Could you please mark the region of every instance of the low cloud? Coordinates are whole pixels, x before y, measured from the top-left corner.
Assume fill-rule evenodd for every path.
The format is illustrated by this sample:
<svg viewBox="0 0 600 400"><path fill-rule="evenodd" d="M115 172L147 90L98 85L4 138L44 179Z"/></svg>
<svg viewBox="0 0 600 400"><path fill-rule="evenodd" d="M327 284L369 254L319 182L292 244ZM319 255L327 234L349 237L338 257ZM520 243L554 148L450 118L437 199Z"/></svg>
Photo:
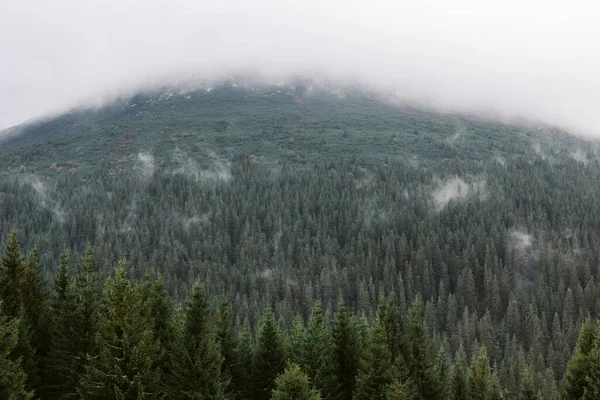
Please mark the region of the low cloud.
<svg viewBox="0 0 600 400"><path fill-rule="evenodd" d="M177 148L173 153L173 158L171 162L173 166L173 173L182 174L200 183L227 183L232 179L231 166L231 162L212 151L207 151L204 162L204 166L200 164L197 160L189 156L184 152Z"/></svg>
<svg viewBox="0 0 600 400"><path fill-rule="evenodd" d="M600 36L599 8L587 3L508 0L498 3L464 0L436 1L422 0L327 1L307 0L302 3L276 0L200 2L192 0L148 0L142 3L130 0L87 1L61 0L33 4L19 0L3 0L0 16L0 46L4 55L0 68L0 129L39 116L80 104L101 103L115 94L132 93L141 87L159 82L173 83L189 78L210 79L243 71L255 71L274 80L296 75L321 76L341 82L360 83L399 98L427 103L439 109L490 113L504 119L521 117L566 127L582 134L600 136L600 113L596 112L600 99L600 55L593 51Z"/></svg>
<svg viewBox="0 0 600 400"><path fill-rule="evenodd" d="M154 158L152 154L144 152L141 152L137 154L136 162L133 169L139 171L144 178L148 179L152 176L154 172L155 166Z"/></svg>
<svg viewBox="0 0 600 400"><path fill-rule="evenodd" d="M44 182L36 176L31 175L23 178L22 181L30 185L33 189L36 195L35 197L40 207L51 212L55 220L60 223L64 223L66 219L67 214L60 204L61 203L50 196L51 190L49 190Z"/></svg>
<svg viewBox="0 0 600 400"><path fill-rule="evenodd" d="M461 178L457 177L454 177L437 183L437 188L432 191L432 198L436 211L439 211L446 207L450 202L465 200L471 198L477 198L481 200L487 199L488 195L486 186L486 182L482 177L474 178L469 182L467 182Z"/></svg>

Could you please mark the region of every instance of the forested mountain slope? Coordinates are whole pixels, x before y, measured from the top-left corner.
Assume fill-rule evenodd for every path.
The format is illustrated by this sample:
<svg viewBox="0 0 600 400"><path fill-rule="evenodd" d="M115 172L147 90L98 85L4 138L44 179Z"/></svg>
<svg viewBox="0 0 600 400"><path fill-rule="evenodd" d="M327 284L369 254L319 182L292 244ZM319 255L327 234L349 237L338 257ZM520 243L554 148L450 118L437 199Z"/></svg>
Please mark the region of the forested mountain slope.
<svg viewBox="0 0 600 400"><path fill-rule="evenodd" d="M428 379L444 381L444 369L461 363L466 385L471 373L483 375L490 395L516 399L524 390L548 399L559 389L584 319L600 312L600 171L595 144L546 127L508 125L470 116L451 115L416 107L395 98L357 89L333 89L308 83L273 86L231 82L198 89L179 87L149 92L96 109L79 110L12 130L0 143L0 240L5 243L14 227L26 252L36 247L42 277L53 283L62 249L70 250L72 263L89 266L73 273L75 281L92 268L102 282L124 256L132 265L96 290L102 307L123 306L111 297L118 287L129 288L119 293L141 303L142 316L113 321L105 311L98 311L109 330L125 320L138 335L158 334L136 329L150 321L142 279L159 274L173 304L165 306L163 317L188 299L193 282L201 281L208 308L214 311L222 295L232 304L231 334L254 354L247 367L256 369L266 324L275 324L284 348L280 359L298 362L302 372L290 367L288 374L301 382L303 370L325 398L349 398L321 380L301 353L292 356L293 342L320 328L334 336L340 298L352 312L364 351L361 368L382 368L389 379L375 391L390 398L401 398L414 389L416 398L446 398L447 393L424 393ZM82 365L75 385L93 386L100 377ZM271 375L260 395L236 392L239 398L268 398L274 385ZM152 385L160 381L153 355L146 370ZM432 374L420 376L413 357L420 357ZM327 328L302 325L320 317ZM389 354L389 366L378 365L383 350ZM370 398L369 383L363 383L361 398ZM94 246L86 261L78 262L88 245ZM14 266L3 263L3 280ZM410 344L426 339L425 351ZM97 357L109 357L96 342ZM29 388L42 390L42 383L32 381ZM579 351L587 358L592 344ZM15 299L5 293L4 305ZM160 352L147 340L148 350ZM409 373L412 384L399 375ZM276 316L263 312L269 306ZM19 316L14 306L9 316Z"/></svg>

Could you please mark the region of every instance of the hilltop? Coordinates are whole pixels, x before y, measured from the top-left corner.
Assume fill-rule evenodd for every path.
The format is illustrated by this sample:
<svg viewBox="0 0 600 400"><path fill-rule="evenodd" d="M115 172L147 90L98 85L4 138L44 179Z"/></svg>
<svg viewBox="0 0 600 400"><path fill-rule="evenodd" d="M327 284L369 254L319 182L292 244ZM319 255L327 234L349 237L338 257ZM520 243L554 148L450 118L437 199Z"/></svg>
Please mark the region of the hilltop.
<svg viewBox="0 0 600 400"><path fill-rule="evenodd" d="M533 125L508 125L485 117L444 113L412 104L394 94L384 94L355 87L330 86L301 82L276 85L242 83L231 80L210 85L187 86L182 84L148 90L126 98L116 99L103 106L75 109L60 115L28 123L0 133L0 167L5 175L25 172L46 175L70 172L83 178L99 169L112 174L134 169L136 162L152 159L154 166L166 171L188 161L206 167L216 157L227 161L245 160L271 167L285 163L291 163L303 167L343 158L356 157L370 164L397 163L426 166L452 162L482 162L492 159L502 162L525 157L574 157L580 160L595 159L596 152L583 141L559 130Z"/></svg>

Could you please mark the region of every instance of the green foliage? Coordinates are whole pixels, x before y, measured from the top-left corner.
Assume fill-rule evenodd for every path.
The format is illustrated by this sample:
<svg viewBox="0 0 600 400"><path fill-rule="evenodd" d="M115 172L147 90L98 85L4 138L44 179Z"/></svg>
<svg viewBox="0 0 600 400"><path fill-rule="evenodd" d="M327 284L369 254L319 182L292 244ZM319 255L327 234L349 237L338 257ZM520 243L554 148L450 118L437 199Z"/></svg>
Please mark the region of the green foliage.
<svg viewBox="0 0 600 400"><path fill-rule="evenodd" d="M236 335L233 327L232 310L226 299L222 299L218 311L216 323L216 335L222 357L221 366L221 374L222 378L226 384L225 389L225 393L232 394L236 394L244 384L242 377L244 373L237 351L238 344Z"/></svg>
<svg viewBox="0 0 600 400"><path fill-rule="evenodd" d="M114 277L109 278L105 285L103 295L103 308L101 313L92 353L89 357L89 363L80 381L79 392L84 399L125 399L160 398L160 370L155 366L160 350L160 344L154 338L150 308L139 285L128 278L127 265L123 260L116 269Z"/></svg>
<svg viewBox="0 0 600 400"><path fill-rule="evenodd" d="M23 306L25 269L25 265L20 250L20 244L14 229L10 234L8 241L5 245L4 252L2 259L0 274L0 284L1 296L4 306L5 314L10 317L15 317L19 315Z"/></svg>
<svg viewBox="0 0 600 400"><path fill-rule="evenodd" d="M467 360L474 360L483 345L504 398L518 398L524 390L530 396L527 368L535 395L548 400L555 388L568 398L595 397L594 329L583 328L579 346L576 333L588 315L598 315L600 292L600 253L598 247L600 164L594 146L564 134L536 127L513 126L408 107L393 107L359 90L348 90L339 98L322 88L223 85L207 91L147 93L100 110L81 110L26 128L26 134L2 143L0 162L0 239L5 245L0 273L0 294L8 317L20 319L17 347L12 352L28 375L28 390L36 387L35 397L77 397L73 384L100 354L94 344L107 316L100 294L123 253L133 263L128 278L135 283L154 348L151 371L160 371L160 391L169 388L173 353L186 353L183 337L187 308L173 320L173 306L185 301L192 282L203 281L210 359L219 359L217 386L229 397L254 397L254 361L269 358L258 331L262 309L272 305L277 372L264 368L264 389L258 396L266 399L286 359L299 364L323 397L352 398L359 362L370 342L378 313L395 376L386 393L427 398L465 398ZM61 247L69 249L73 262L89 246L79 268L67 279L56 258ZM213 319L217 297L227 298L232 311L221 308ZM586 148L587 164L571 159L572 152ZM22 233L23 258L16 235L7 234L14 226ZM44 280L54 281L54 291L45 299ZM316 301L322 306L319 319L309 317ZM409 306L415 297L420 298L417 312ZM331 390L331 370L340 384ZM335 302L343 297L351 312ZM332 350L317 350L329 340Z"/></svg>
<svg viewBox="0 0 600 400"><path fill-rule="evenodd" d="M43 392L48 398L73 399L78 397L76 389L79 379L79 373L82 369L81 360L84 356L78 347L80 343L79 331L77 330L78 306L68 252L64 250L61 254L52 292L50 298L50 307L49 311L52 318L50 328L51 345L47 357L44 361Z"/></svg>
<svg viewBox="0 0 600 400"><path fill-rule="evenodd" d="M225 388L229 384L229 380L225 380L221 374L223 358L221 354L215 332L215 322L200 282L195 282L182 318L176 319L176 336L170 357L169 374L167 378L168 396L174 398L205 399L218 399L223 397Z"/></svg>
<svg viewBox="0 0 600 400"><path fill-rule="evenodd" d="M19 338L19 327L20 321L17 319L12 319L4 313L2 304L0 301L0 398L10 400L28 400L33 398L33 393L26 390L26 384L27 376L21 366L21 359L13 357L13 352L17 345Z"/></svg>
<svg viewBox="0 0 600 400"><path fill-rule="evenodd" d="M271 400L317 400L322 399L318 391L311 388L308 376L302 371L300 367L294 364L290 364L281 375L278 376L275 380L275 389L272 390Z"/></svg>
<svg viewBox="0 0 600 400"><path fill-rule="evenodd" d="M394 382L394 368L391 356L386 341L385 331L380 316L378 316L372 329L365 347L363 351L356 381L356 389L353 398L358 400L365 399L385 399L388 391Z"/></svg>
<svg viewBox="0 0 600 400"><path fill-rule="evenodd" d="M300 366L309 378L315 388L320 392L323 399L334 399L337 389L336 365L335 361L334 348L330 330L325 325L323 318L323 314L320 303L316 302L311 312L306 332L301 349L301 361Z"/></svg>
<svg viewBox="0 0 600 400"><path fill-rule="evenodd" d="M471 363L468 374L467 389L467 399L472 400L495 400L503 398L495 375L491 371L485 347L481 347L478 353L474 358Z"/></svg>
<svg viewBox="0 0 600 400"><path fill-rule="evenodd" d="M341 400L350 400L355 389L356 383L356 377L358 372L362 349L356 321L340 298L338 306L338 311L332 329L333 350L335 359L333 364L336 368L336 377L338 385L336 399Z"/></svg>
<svg viewBox="0 0 600 400"><path fill-rule="evenodd" d="M269 399L271 392L275 386L275 378L285 370L285 346L281 332L277 324L271 311L267 309L264 313L257 333L253 364L254 384L254 399Z"/></svg>

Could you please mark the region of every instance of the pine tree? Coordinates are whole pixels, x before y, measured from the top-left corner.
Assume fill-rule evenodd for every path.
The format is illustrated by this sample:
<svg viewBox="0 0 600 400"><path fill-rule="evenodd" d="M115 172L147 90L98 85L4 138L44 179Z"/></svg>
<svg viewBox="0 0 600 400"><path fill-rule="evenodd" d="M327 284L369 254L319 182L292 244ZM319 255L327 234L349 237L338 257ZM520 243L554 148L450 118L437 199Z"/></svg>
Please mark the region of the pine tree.
<svg viewBox="0 0 600 400"><path fill-rule="evenodd" d="M323 315L319 301L317 301L314 306L310 316L309 321L302 345L301 366L315 387L320 392L323 399L333 399L337 390L335 358L333 351L333 344L330 331L325 325L323 319Z"/></svg>
<svg viewBox="0 0 600 400"><path fill-rule="evenodd" d="M466 376L467 369L466 356L462 345L457 352L455 357L454 364L452 370L450 385L450 400L467 400L468 392Z"/></svg>
<svg viewBox="0 0 600 400"><path fill-rule="evenodd" d="M23 263L21 297L21 312L22 334L20 343L18 347L22 350L23 364L28 375L28 387L35 389L39 388L41 381L42 369L42 361L46 356L49 346L50 333L49 322L46 310L46 301L45 288L46 282L43 280L39 257L36 249L34 248Z"/></svg>
<svg viewBox="0 0 600 400"><path fill-rule="evenodd" d="M80 383L79 392L84 399L154 399L160 397L160 370L155 366L160 350L160 345L155 339L152 330L153 323L148 302L143 295L143 291L138 284L128 279L127 264L122 260L115 271L115 275L106 281L103 296L103 308L94 342L93 352Z"/></svg>
<svg viewBox="0 0 600 400"><path fill-rule="evenodd" d="M157 365L163 373L166 373L168 366L168 360L171 349L170 347L174 340L175 336L172 317L173 313L172 304L165 287L163 278L160 277L154 281L145 282L144 288L145 296L147 299L153 324L152 329L155 338L160 344L161 353L158 356Z"/></svg>
<svg viewBox="0 0 600 400"><path fill-rule="evenodd" d="M275 385L275 378L284 371L286 358L284 342L280 331L274 319L273 313L269 310L264 313L258 330L254 354L253 372L254 374L254 394L253 398L259 400L268 399Z"/></svg>
<svg viewBox="0 0 600 400"><path fill-rule="evenodd" d="M590 318L588 317L582 325L577 343L572 357L568 364L567 369L565 372L562 390L562 399L582 399L588 386L587 377L590 374L591 364L590 354L592 351L594 343L595 330Z"/></svg>
<svg viewBox="0 0 600 400"><path fill-rule="evenodd" d="M435 373L432 362L430 358L430 345L427 338L426 328L421 316L422 308L420 299L417 297L413 303L410 310L409 354L407 358L408 374L413 381L419 393L423 398L430 399L438 398L439 387L436 383L435 378Z"/></svg>
<svg viewBox="0 0 600 400"><path fill-rule="evenodd" d="M404 380L403 381L399 376L388 389L386 393L386 400L420 400L421 398L414 384L410 379Z"/></svg>
<svg viewBox="0 0 600 400"><path fill-rule="evenodd" d="M468 375L467 387L468 399L471 400L494 400L502 398L496 376L492 374L489 363L485 347L481 347L479 352L474 358L471 364Z"/></svg>
<svg viewBox="0 0 600 400"><path fill-rule="evenodd" d="M222 354L221 370L221 374L224 380L227 384L225 388L225 393L230 394L235 394L237 390L242 384L240 364L237 351L237 339L233 330L232 323L232 310L225 298L220 303L217 316L216 333L217 340Z"/></svg>
<svg viewBox="0 0 600 400"><path fill-rule="evenodd" d="M600 325L596 330L593 347L589 354L590 362L588 372L586 376L586 381L587 385L585 389L583 398L586 400L599 399L600 397Z"/></svg>
<svg viewBox="0 0 600 400"><path fill-rule="evenodd" d="M351 315L341 299L338 306L338 311L332 329L332 336L338 386L336 399L341 400L351 400L356 384L356 377L358 372L361 355L361 344L357 326Z"/></svg>
<svg viewBox="0 0 600 400"><path fill-rule="evenodd" d="M167 393L170 398L208 399L218 399L224 397L224 389L228 383L221 377L221 368L222 358L215 333L214 317L211 312L201 284L197 281L193 287L184 312L182 316L176 320L176 333L175 340L168 370L170 374L167 378Z"/></svg>
<svg viewBox="0 0 600 400"><path fill-rule="evenodd" d="M533 381L533 377L528 367L522 373L521 383L521 387L519 396L519 400L536 400L537 398L534 388Z"/></svg>
<svg viewBox="0 0 600 400"><path fill-rule="evenodd" d="M446 400L450 396L449 383L449 374L446 357L445 349L442 347L439 351L434 364L433 369L433 373L434 377L433 382L435 386L431 392L433 394L431 398L433 399Z"/></svg>
<svg viewBox="0 0 600 400"><path fill-rule="evenodd" d="M356 381L356 389L353 398L357 400L378 399L385 399L388 391L394 382L394 370L388 346L386 340L386 335L380 315L378 315L370 334L362 355Z"/></svg>
<svg viewBox="0 0 600 400"><path fill-rule="evenodd" d="M20 244L15 231L13 230L10 235L5 247L0 268L0 298L3 302L5 315L13 318L18 316L21 312L24 280L25 275L25 265L20 250Z"/></svg>
<svg viewBox="0 0 600 400"><path fill-rule="evenodd" d="M57 270L50 302L51 326L51 344L48 356L44 363L43 387L44 397L49 398L73 399L78 397L76 387L79 379L78 368L78 359L79 349L75 346L79 343L78 333L75 322L77 318L77 301L75 294L72 277L69 268L69 254L63 250L59 260L59 266Z"/></svg>
<svg viewBox="0 0 600 400"><path fill-rule="evenodd" d="M99 283L99 278L96 266L94 262L94 247L88 246L85 251L83 259L79 268L79 272L74 280L74 287L75 297L77 304L75 311L76 314L71 322L74 327L76 343L74 347L78 350L76 370L78 375L83 375L89 354L91 353L94 339L98 326L100 307L100 301L101 287Z"/></svg>
<svg viewBox="0 0 600 400"><path fill-rule="evenodd" d="M302 371L300 367L294 364L291 364L286 368L284 372L275 379L275 387L272 392L271 400L317 400L322 399L318 391L311 388L308 376Z"/></svg>
<svg viewBox="0 0 600 400"><path fill-rule="evenodd" d="M23 259L20 250L20 245L16 234L13 230L6 245L0 269L0 286L1 300L5 303L6 315L12 318L18 317L20 321L18 326L19 332L19 340L13 352L15 358L21 358L21 364L27 376L27 388L32 389L37 389L40 383L40 368L41 360L47 348L48 333L45 318L45 300L43 292L44 283L41 279L41 274L37 252L33 249L27 260Z"/></svg>
<svg viewBox="0 0 600 400"><path fill-rule="evenodd" d="M11 319L3 313L2 304L0 301L0 398L10 400L28 400L33 398L33 392L26 389L26 383L27 377L21 366L21 358L13 359L12 353L16 346L19 339L19 331L18 326L20 322L18 319Z"/></svg>
<svg viewBox="0 0 600 400"><path fill-rule="evenodd" d="M301 317L298 315L293 318L292 326L288 333L287 338L287 350L288 360L293 363L298 364L302 362L303 354L303 347L305 340L306 331Z"/></svg>
<svg viewBox="0 0 600 400"><path fill-rule="evenodd" d="M234 381L235 386L234 390L237 399L250 399L253 395L253 377L254 345L252 336L247 329L243 328L239 336L239 338L236 351L238 355L239 367L239 381Z"/></svg>

